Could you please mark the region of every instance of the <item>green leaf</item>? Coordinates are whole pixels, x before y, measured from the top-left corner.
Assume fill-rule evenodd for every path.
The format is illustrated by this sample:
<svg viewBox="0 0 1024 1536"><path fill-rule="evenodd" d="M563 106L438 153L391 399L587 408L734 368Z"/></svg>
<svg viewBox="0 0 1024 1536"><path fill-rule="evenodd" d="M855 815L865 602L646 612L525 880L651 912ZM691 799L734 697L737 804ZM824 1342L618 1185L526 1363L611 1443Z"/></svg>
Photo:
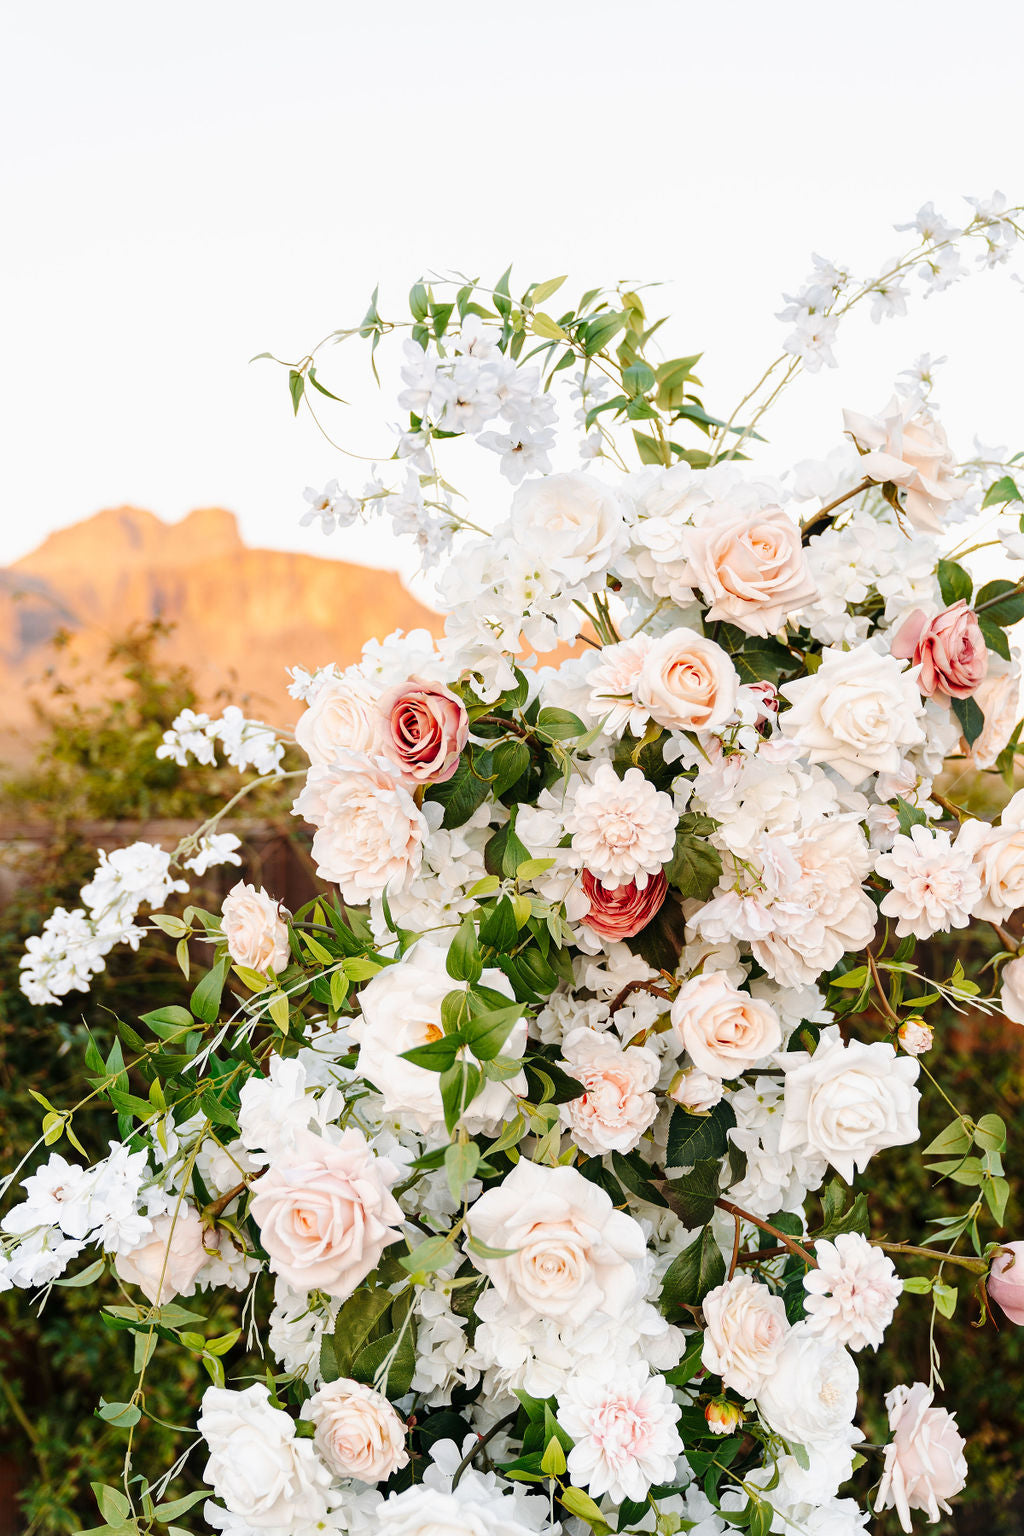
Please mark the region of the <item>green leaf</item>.
<svg viewBox="0 0 1024 1536"><path fill-rule="evenodd" d="M994 505L1000 505L1011 501L1024 499L1014 479L1008 475L1002 477L991 485L986 492L982 504L982 510Z"/></svg>
<svg viewBox="0 0 1024 1536"><path fill-rule="evenodd" d="M667 1311L687 1306L698 1306L709 1292L724 1281L726 1272L723 1256L711 1232L710 1226L705 1226L693 1243L678 1255L665 1274L662 1289L662 1308Z"/></svg>
<svg viewBox="0 0 1024 1536"><path fill-rule="evenodd" d="M932 1293L937 1310L946 1318L951 1318L955 1311L957 1300L957 1288L935 1279L932 1288Z"/></svg>
<svg viewBox="0 0 1024 1536"><path fill-rule="evenodd" d="M375 1385L376 1375L397 1344L397 1350L388 1368L386 1384L382 1379L380 1389L393 1399L403 1396L410 1390L416 1363L413 1326L409 1324L401 1338L397 1329L366 1345L353 1363L351 1375L353 1379L367 1385Z"/></svg>
<svg viewBox="0 0 1024 1536"><path fill-rule="evenodd" d="M1009 640L1003 629L989 617L988 613L984 612L978 615L978 623L987 647L1005 659L1010 661L1011 655Z"/></svg>
<svg viewBox="0 0 1024 1536"><path fill-rule="evenodd" d="M137 1405L125 1402L108 1402L101 1397L99 1407L96 1411L96 1416L116 1428L128 1429L137 1424L142 1416L141 1410ZM105 1510L104 1515L108 1518Z"/></svg>
<svg viewBox="0 0 1024 1536"><path fill-rule="evenodd" d="M968 1153L972 1144L972 1137L961 1118L956 1118L923 1149L922 1156L950 1157Z"/></svg>
<svg viewBox="0 0 1024 1536"><path fill-rule="evenodd" d="M702 1161L721 1158L728 1147L728 1130L737 1124L735 1115L727 1100L723 1099L707 1114L698 1114L679 1106L674 1109L669 1125L667 1141L666 1164L671 1167L690 1167Z"/></svg>
<svg viewBox="0 0 1024 1536"><path fill-rule="evenodd" d="M974 1141L981 1149L998 1152L1004 1150L1007 1140L1005 1124L999 1116L993 1113L989 1113L982 1116L976 1124L974 1134Z"/></svg>
<svg viewBox="0 0 1024 1536"><path fill-rule="evenodd" d="M541 1470L550 1477L558 1477L565 1473L567 1466L565 1452L557 1436L552 1436L546 1445L541 1458Z"/></svg>
<svg viewBox="0 0 1024 1536"><path fill-rule="evenodd" d="M429 316L429 297L425 285L421 282L417 282L410 291L409 298L409 307L414 320L422 324Z"/></svg>
<svg viewBox="0 0 1024 1536"><path fill-rule="evenodd" d="M924 1276L914 1276L903 1279L903 1292L910 1294L930 1294L934 1282L932 1277Z"/></svg>
<svg viewBox="0 0 1024 1536"><path fill-rule="evenodd" d="M447 973L455 980L473 982L477 981L482 973L483 966L479 951L476 929L471 914L467 914L463 919L449 947L446 962Z"/></svg>
<svg viewBox="0 0 1024 1536"><path fill-rule="evenodd" d="M453 1198L457 1203L461 1201L463 1188L473 1178L480 1160L480 1150L473 1141L462 1142L451 1143L445 1150L445 1168L447 1181Z"/></svg>
<svg viewBox="0 0 1024 1536"><path fill-rule="evenodd" d="M826 1185L820 1196L823 1224L814 1234L815 1238L830 1239L842 1233L856 1232L866 1235L869 1230L869 1219L866 1195L863 1191L856 1194L838 1177Z"/></svg>
<svg viewBox="0 0 1024 1536"><path fill-rule="evenodd" d="M526 742L520 739L502 742L494 748L492 755L493 768L495 776L491 788L494 797L498 798L514 785L528 769L530 764L530 751Z"/></svg>
<svg viewBox="0 0 1024 1536"><path fill-rule="evenodd" d="M633 364L623 370L622 378L624 386L628 394L632 396L639 396L646 395L654 386L656 382L656 376L654 370L646 363L641 361Z"/></svg>
<svg viewBox="0 0 1024 1536"><path fill-rule="evenodd" d="M696 1162L690 1170L679 1178L664 1183L661 1187L671 1209L677 1214L688 1228L704 1227L711 1219L719 1193L720 1162L716 1159Z"/></svg>
<svg viewBox="0 0 1024 1536"><path fill-rule="evenodd" d="M339 1377L351 1377L354 1360L366 1343L375 1326L395 1299L384 1285L373 1289L356 1290L341 1307L336 1319L333 1335L333 1352Z"/></svg>
<svg viewBox="0 0 1024 1536"><path fill-rule="evenodd" d="M532 307L542 303L553 295L566 282L566 274L543 281L537 285L530 291L530 301Z"/></svg>
<svg viewBox="0 0 1024 1536"><path fill-rule="evenodd" d="M464 1042L460 1033L456 1032L401 1053L401 1058L427 1070L443 1073L452 1067Z"/></svg>
<svg viewBox="0 0 1024 1536"><path fill-rule="evenodd" d="M488 1061L498 1056L509 1035L523 1014L523 1005L517 1002L498 1009L489 1009L466 1020L461 1027L461 1034L475 1057L481 1061Z"/></svg>
<svg viewBox="0 0 1024 1536"><path fill-rule="evenodd" d="M461 1117L483 1085L483 1074L478 1067L464 1060L458 1060L441 1075L441 1092L446 1128L450 1135Z"/></svg>
<svg viewBox="0 0 1024 1536"><path fill-rule="evenodd" d="M563 1489L560 1495L560 1501L569 1513L589 1524L592 1529L598 1526L606 1526L605 1518L598 1504L583 1490L574 1486L568 1486Z"/></svg>
<svg viewBox="0 0 1024 1536"><path fill-rule="evenodd" d="M969 747L973 745L984 729L984 714L973 697L950 699L953 712L960 724L963 735Z"/></svg>
<svg viewBox="0 0 1024 1536"><path fill-rule="evenodd" d="M545 339L553 339L570 340L569 334L551 317L543 312L535 312L531 318L530 327L533 333Z"/></svg>
<svg viewBox="0 0 1024 1536"><path fill-rule="evenodd" d="M288 379L290 394L293 406L293 414L297 415L304 391L304 379L302 374L294 369L290 369Z"/></svg>
<svg viewBox="0 0 1024 1536"><path fill-rule="evenodd" d="M704 839L682 830L677 836L673 856L665 870L666 877L684 898L707 900L711 895L722 873L722 862L720 852Z"/></svg>
<svg viewBox="0 0 1024 1536"><path fill-rule="evenodd" d="M901 797L896 796L896 806L900 833L909 836L911 828L915 825L927 825L927 815L918 807L912 805Z"/></svg>
<svg viewBox="0 0 1024 1536"><path fill-rule="evenodd" d="M979 616L1002 628L1016 624L1024 615L1024 592L1020 592L1019 584L1003 579L988 582L978 593L976 603Z"/></svg>
<svg viewBox="0 0 1024 1536"><path fill-rule="evenodd" d="M200 981L192 993L190 1000L190 1008L195 1017L208 1024L212 1024L217 1020L224 986L230 963L229 957L224 955Z"/></svg>
<svg viewBox="0 0 1024 1536"><path fill-rule="evenodd" d="M431 785L426 798L444 805L444 813L441 824L444 829L452 829L464 824L478 807L488 798L490 787L484 775L485 765L479 761L483 755L489 772L489 755L472 752L463 756L454 775L444 783ZM478 772L473 772L473 766L477 766Z"/></svg>
<svg viewBox="0 0 1024 1536"><path fill-rule="evenodd" d="M973 589L973 581L968 572L959 564L950 560L942 559L938 562L937 573L941 595L945 605L950 606L961 600L970 601Z"/></svg>
<svg viewBox="0 0 1024 1536"><path fill-rule="evenodd" d="M446 1265L456 1255L453 1240L447 1236L434 1236L419 1244L406 1255L399 1257L399 1264L411 1274L432 1272Z"/></svg>
<svg viewBox="0 0 1024 1536"><path fill-rule="evenodd" d="M555 740L567 740L584 735L587 728L577 715L565 709L553 707L545 707L540 710L536 723L537 731Z"/></svg>

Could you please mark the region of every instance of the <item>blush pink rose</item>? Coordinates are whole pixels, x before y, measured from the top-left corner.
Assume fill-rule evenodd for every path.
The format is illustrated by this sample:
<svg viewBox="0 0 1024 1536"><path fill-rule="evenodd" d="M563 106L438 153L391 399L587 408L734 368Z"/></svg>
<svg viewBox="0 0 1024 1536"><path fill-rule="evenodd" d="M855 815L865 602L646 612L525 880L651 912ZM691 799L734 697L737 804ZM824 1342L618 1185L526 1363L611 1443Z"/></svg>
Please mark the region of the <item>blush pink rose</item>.
<svg viewBox="0 0 1024 1536"><path fill-rule="evenodd" d="M465 706L457 696L442 685L415 677L382 695L378 705L382 722L381 741L383 753L397 766L404 778L419 783L439 783L450 779L456 771L468 738L469 720Z"/></svg>
<svg viewBox="0 0 1024 1536"><path fill-rule="evenodd" d="M208 1258L204 1245L204 1228L198 1212L190 1205L183 1203L178 1211L155 1217L151 1237L129 1252L116 1255L115 1269L122 1280L130 1284L137 1284L152 1304L162 1306L179 1296L194 1295L196 1277ZM211 1248L214 1241L211 1233Z"/></svg>
<svg viewBox="0 0 1024 1536"><path fill-rule="evenodd" d="M894 656L920 665L918 685L922 694L940 700L971 697L986 677L988 669L988 650L975 614L963 598L930 620L919 610L914 610L900 625L892 639L891 652Z"/></svg>
<svg viewBox="0 0 1024 1536"><path fill-rule="evenodd" d="M720 508L712 508L707 522L687 530L684 536L688 561L687 580L701 592L708 606L708 619L732 623L749 634L766 637L782 627L791 614L815 599L818 590L807 566L798 525L780 507L767 507L723 517Z"/></svg>
<svg viewBox="0 0 1024 1536"><path fill-rule="evenodd" d="M291 954L287 927L280 904L262 888L258 889L244 882L238 882L225 897L222 906L222 928L230 957L237 964L265 975L269 967L278 973L287 966Z"/></svg>
<svg viewBox="0 0 1024 1536"><path fill-rule="evenodd" d="M314 1444L322 1460L335 1476L356 1479L368 1484L380 1482L407 1464L409 1459L405 1446L405 1425L387 1398L372 1388L347 1378L341 1378L320 1387L303 1407L301 1416L315 1425Z"/></svg>
<svg viewBox="0 0 1024 1536"><path fill-rule="evenodd" d="M588 870L584 868L580 884L591 905L581 921L602 937L611 940L622 940L635 936L651 921L664 903L669 888L663 869L649 877L644 889L638 889L635 878L618 886L606 887Z"/></svg>
<svg viewBox="0 0 1024 1536"><path fill-rule="evenodd" d="M1016 1325L1024 1324L1024 1242L1017 1241L1004 1245L993 1261L987 1283L988 1296L996 1302L1009 1320Z"/></svg>
<svg viewBox="0 0 1024 1536"><path fill-rule="evenodd" d="M317 1289L344 1300L378 1264L385 1247L401 1239L402 1212L389 1190L398 1177L398 1168L386 1158L375 1156L362 1133L349 1128L335 1144L307 1131L298 1136L291 1158L274 1163L253 1185L251 1214L259 1227L272 1271L301 1293Z"/></svg>
<svg viewBox="0 0 1024 1536"><path fill-rule="evenodd" d="M875 1511L895 1507L904 1533L912 1533L911 1510L924 1510L931 1522L939 1521L940 1511L950 1513L948 1500L964 1487L968 1471L964 1453L965 1440L958 1432L955 1417L944 1409L933 1406L933 1392L925 1383L917 1382L912 1386L898 1385L885 1398L893 1440L885 1447L883 1472L875 1507Z"/></svg>

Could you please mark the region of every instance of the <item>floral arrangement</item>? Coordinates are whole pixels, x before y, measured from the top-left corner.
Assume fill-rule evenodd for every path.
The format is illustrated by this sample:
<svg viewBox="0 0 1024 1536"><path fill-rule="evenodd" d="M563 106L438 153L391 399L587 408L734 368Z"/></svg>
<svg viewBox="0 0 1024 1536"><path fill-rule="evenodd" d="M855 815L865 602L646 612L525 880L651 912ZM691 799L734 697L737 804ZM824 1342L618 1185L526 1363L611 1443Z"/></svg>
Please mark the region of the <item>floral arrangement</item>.
<svg viewBox="0 0 1024 1536"><path fill-rule="evenodd" d="M935 1029L966 1007L1024 1024L1024 959L1007 925L1024 902L1024 791L990 824L935 786L949 760L1014 781L1020 664L1006 631L1024 616L1024 580L975 576L980 551L1024 559L1022 490L1005 449L956 460L935 413L930 358L908 371L878 417L849 412L830 454L774 478L751 467L765 410L798 373L831 364L838 321L858 303L880 319L903 312L914 281L930 293L1013 254L1021 217L998 193L957 227L922 208L911 251L870 280L823 260L785 309L784 350L728 418L704 408L696 356L662 357L640 292L596 289L552 313L561 283L417 282L404 321L369 313L288 369L294 410L337 399L317 374L324 345L404 335L393 482L376 468L362 492L308 491L306 516L328 531L384 516L436 567L445 636L399 633L367 644L357 666L294 670L290 692L305 704L293 736L233 711L178 716L159 751L181 763L226 761L248 775L235 797L174 851L143 843L103 856L77 910L55 912L23 957L23 990L41 1004L87 988L112 946L171 935L190 998L118 1024L108 1051L88 1037L86 1101L107 1100L118 1124L107 1158L85 1164L71 1108L42 1103L46 1162L4 1180L0 1288L89 1284L110 1265L124 1288L105 1321L133 1337L139 1385L129 1402L100 1401L99 1417L127 1437L123 1486L96 1486L102 1533L179 1532L195 1505L227 1536L502 1536L594 1532L859 1532L871 1515L843 1486L875 1457L874 1508L936 1521L966 1480L965 1445L941 1390L940 1341L958 1301L949 1266L972 1273L982 1321L1024 1323L1024 1242L1005 1241L1004 1123L951 1102L949 1126L918 1155L963 1191L964 1210L927 1231L871 1232L872 1161L917 1142L921 1091L948 1096L929 1064ZM320 893L297 913L240 879L217 912L164 906L193 873L240 857L221 819L249 786L294 775L294 813L310 826ZM179 1462L150 1480L132 1457L154 1350L190 1350L211 1379ZM882 1347L898 1303L932 1309L931 1378L908 1382L893 1358L888 1445L864 1446L858 1424L858 1352ZM478 446L516 490L495 527L470 517L442 462L456 437ZM923 941L958 928L979 937L977 974L933 975ZM243 1295L240 1327L217 1334L202 1296L227 1289ZM206 1492L170 1492L188 1457L205 1457ZM583 468L552 470L569 437L570 404ZM906 1256L933 1260L931 1275L900 1279Z"/></svg>

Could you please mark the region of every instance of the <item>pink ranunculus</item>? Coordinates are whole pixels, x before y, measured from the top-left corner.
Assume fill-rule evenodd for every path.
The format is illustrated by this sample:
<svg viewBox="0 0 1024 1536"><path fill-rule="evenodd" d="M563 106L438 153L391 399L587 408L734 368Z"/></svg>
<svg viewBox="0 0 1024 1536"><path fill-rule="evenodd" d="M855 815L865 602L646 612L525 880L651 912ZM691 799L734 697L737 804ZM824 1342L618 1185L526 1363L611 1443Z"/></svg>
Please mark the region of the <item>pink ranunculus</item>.
<svg viewBox="0 0 1024 1536"><path fill-rule="evenodd" d="M622 940L635 936L652 920L663 904L669 888L663 869L651 876L642 890L638 889L635 879L607 889L589 870L583 869L581 885L590 903L590 909L581 920L604 939Z"/></svg>
<svg viewBox="0 0 1024 1536"><path fill-rule="evenodd" d="M988 669L988 650L975 614L963 598L928 621L922 610L915 610L900 624L892 639L891 652L894 656L920 665L918 684L922 693L939 701L972 696L986 677Z"/></svg>
<svg viewBox="0 0 1024 1536"><path fill-rule="evenodd" d="M418 783L439 783L450 779L456 771L468 738L469 720L465 706L457 696L443 685L418 678L412 678L387 692L379 700L382 725L382 750L406 779Z"/></svg>
<svg viewBox="0 0 1024 1536"><path fill-rule="evenodd" d="M1024 1324L1024 1241L1015 1241L1003 1246L992 1262L987 1287L989 1297L995 1301L1011 1322L1017 1325Z"/></svg>

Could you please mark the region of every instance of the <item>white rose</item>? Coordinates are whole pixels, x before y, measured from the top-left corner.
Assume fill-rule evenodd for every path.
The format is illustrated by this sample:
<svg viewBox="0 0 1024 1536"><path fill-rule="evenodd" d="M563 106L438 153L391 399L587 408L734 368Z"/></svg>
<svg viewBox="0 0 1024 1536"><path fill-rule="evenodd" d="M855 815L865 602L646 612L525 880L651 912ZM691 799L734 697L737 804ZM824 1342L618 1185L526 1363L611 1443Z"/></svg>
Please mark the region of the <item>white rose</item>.
<svg viewBox="0 0 1024 1536"><path fill-rule="evenodd" d="M338 1477L358 1479L366 1484L380 1482L408 1463L409 1458L405 1446L405 1425L387 1398L372 1388L347 1378L341 1378L321 1386L303 1406L301 1415L315 1425L314 1444L325 1465Z"/></svg>
<svg viewBox="0 0 1024 1536"><path fill-rule="evenodd" d="M817 597L817 589L808 569L798 526L780 507L770 506L723 516L716 508L685 534L690 584L698 588L709 605L707 619L732 623L751 635L768 636L781 628L792 614Z"/></svg>
<svg viewBox="0 0 1024 1536"><path fill-rule="evenodd" d="M844 1346L811 1333L806 1323L801 1322L791 1328L769 1374L757 1394L757 1408L771 1428L790 1442L804 1446L826 1446L838 1441L852 1442L858 1434L852 1422L856 1413L859 1380L856 1364Z"/></svg>
<svg viewBox="0 0 1024 1536"><path fill-rule="evenodd" d="M1014 958L1004 965L1001 974L1000 1008L1007 1019L1020 1025L1024 1025L1024 958Z"/></svg>
<svg viewBox="0 0 1024 1536"><path fill-rule="evenodd" d="M373 1513L373 1536L537 1536L535 1525L528 1526L519 1519L516 1503L488 1485L471 1471L463 1477L453 1493L421 1484L389 1496Z"/></svg>
<svg viewBox="0 0 1024 1536"><path fill-rule="evenodd" d="M783 1124L779 1143L781 1151L808 1151L824 1158L851 1184L856 1170L863 1170L870 1158L883 1149L912 1143L919 1137L918 1114L919 1092L915 1085L920 1069L917 1059L897 1053L889 1042L849 1042L822 1038L813 1056L805 1052L790 1052L782 1060L786 1074Z"/></svg>
<svg viewBox="0 0 1024 1536"><path fill-rule="evenodd" d="M614 1208L608 1194L571 1166L546 1167L521 1159L500 1185L486 1190L470 1209L467 1226L473 1238L487 1247L513 1250L503 1258L485 1258L468 1249L471 1263L486 1275L507 1305L542 1318L573 1320L599 1311L614 1319L639 1296L639 1272L646 1259L646 1239L638 1221Z"/></svg>
<svg viewBox="0 0 1024 1536"><path fill-rule="evenodd" d="M402 891L420 870L428 827L424 817L388 761L340 750L330 765L313 764L292 810L317 828L311 848L319 877L338 884L343 900L357 906L381 895L387 886Z"/></svg>
<svg viewBox="0 0 1024 1536"><path fill-rule="evenodd" d="M1024 904L1024 791L1018 791L1003 809L998 827L972 819L961 824L955 844L958 851L965 848L973 853L974 866L982 883L982 896L972 907L972 916L1000 924Z"/></svg>
<svg viewBox="0 0 1024 1536"><path fill-rule="evenodd" d="M652 1050L637 1046L623 1047L612 1033L602 1033L585 1026L572 1029L563 1040L563 1055L566 1072L584 1085L585 1094L560 1106L560 1115L577 1147L592 1157L614 1150L625 1153L635 1148L657 1115L658 1103L653 1091L660 1073L660 1059Z"/></svg>
<svg viewBox="0 0 1024 1536"><path fill-rule="evenodd" d="M675 1031L694 1064L705 1073L720 1078L736 1078L782 1045L781 1026L776 1012L767 1002L754 998L734 987L723 972L705 972L686 981L672 1003L671 1016Z"/></svg>
<svg viewBox="0 0 1024 1536"><path fill-rule="evenodd" d="M543 562L569 586L593 585L595 577L603 587L605 574L627 547L628 533L621 500L615 492L586 473L570 472L524 481L514 496L507 526L516 540L538 552Z"/></svg>
<svg viewBox="0 0 1024 1536"><path fill-rule="evenodd" d="M671 730L708 731L721 727L734 714L739 684L738 675L727 653L713 641L688 628L681 627L670 631L653 642L646 653L635 686L635 697L657 723Z"/></svg>
<svg viewBox="0 0 1024 1536"><path fill-rule="evenodd" d="M222 927L229 955L236 964L264 974L270 969L276 972L283 970L288 964L291 954L286 923L283 918L281 905L264 890L239 881L225 897L222 906Z"/></svg>
<svg viewBox="0 0 1024 1536"><path fill-rule="evenodd" d="M852 786L860 785L871 773L897 773L908 748L921 744L926 738L920 722L924 707L916 679L917 671L891 655L881 654L869 644L862 644L847 652L831 646L822 651L822 662L816 673L784 684L779 690L792 706L780 715L780 730L795 741L812 763L826 763L844 776Z"/></svg>
<svg viewBox="0 0 1024 1536"><path fill-rule="evenodd" d="M370 979L359 994L361 1016L350 1021L349 1032L360 1048L358 1071L382 1093L386 1115L402 1118L425 1132L445 1122L439 1073L403 1059L403 1053L443 1038L441 1007L444 997L459 986L447 971L447 949L427 937L415 942L396 964L387 966ZM460 1122L473 1132L491 1128L502 1119L518 1092L526 1092L525 1079L521 1076L505 1082L487 1080ZM522 1019L515 1024L501 1051L509 1057L521 1056L526 1047L527 1023ZM485 969L479 983L514 1000L510 983L501 970Z"/></svg>
<svg viewBox="0 0 1024 1536"><path fill-rule="evenodd" d="M377 706L378 690L363 677L351 676L331 679L323 683L295 725L295 739L313 763L325 765L334 761L340 750L374 755L379 752L380 718Z"/></svg>
<svg viewBox="0 0 1024 1536"><path fill-rule="evenodd" d="M314 1522L324 1519L330 1502L330 1473L319 1461L311 1441L296 1439L292 1417L270 1404L268 1389L264 1384L255 1384L240 1392L210 1386L205 1393L197 1426L211 1450L203 1476L230 1511L254 1529L275 1532L296 1529L302 1521Z"/></svg>
<svg viewBox="0 0 1024 1536"><path fill-rule="evenodd" d="M115 1268L120 1278L127 1283L138 1285L151 1303L162 1306L179 1296L194 1295L196 1277L208 1257L204 1247L205 1233L199 1213L193 1206L183 1202L177 1211L156 1217L152 1224L152 1233L136 1247L115 1256ZM215 1244L211 1233L210 1246Z"/></svg>
<svg viewBox="0 0 1024 1536"><path fill-rule="evenodd" d="M755 1397L773 1370L789 1330L784 1301L771 1293L767 1287L741 1272L732 1279L709 1292L702 1304L706 1325L701 1360L707 1370L722 1377L724 1385L745 1398Z"/></svg>

